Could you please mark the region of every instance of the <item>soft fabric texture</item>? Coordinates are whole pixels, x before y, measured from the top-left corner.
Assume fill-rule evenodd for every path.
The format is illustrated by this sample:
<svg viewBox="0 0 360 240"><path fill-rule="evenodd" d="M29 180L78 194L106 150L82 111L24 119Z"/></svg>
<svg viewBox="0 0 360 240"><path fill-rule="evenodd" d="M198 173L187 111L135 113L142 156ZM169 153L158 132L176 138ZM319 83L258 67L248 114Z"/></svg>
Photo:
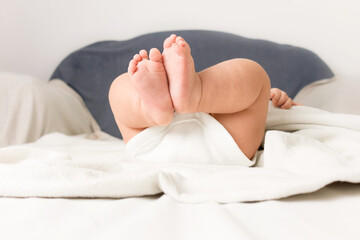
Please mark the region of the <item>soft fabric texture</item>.
<svg viewBox="0 0 360 240"><path fill-rule="evenodd" d="M267 123L267 132L265 137L264 152L261 151L255 167L247 167L218 163L164 162L158 161L146 162L133 159L125 150L125 143L101 132L86 136L67 136L55 133L46 136L31 144L15 146L0 149L0 196L23 197L37 196L42 197L106 197L117 198L157 194L162 192L181 202L225 202L254 201L281 198L302 193L313 192L335 181L360 182L360 116L332 113L312 108L299 106L288 110L270 108Z"/></svg>
<svg viewBox="0 0 360 240"><path fill-rule="evenodd" d="M351 77L347 76L333 78L331 81L319 81L309 85L305 87L298 93L294 99L294 101L301 103L306 106L309 106L322 109L327 111L339 113L343 113L360 115L360 96L359 92L360 86L360 76L355 76Z"/></svg>
<svg viewBox="0 0 360 240"><path fill-rule="evenodd" d="M100 126L102 130L114 136L121 137L112 114L108 100L108 91L113 80L119 75L127 71L128 63L131 58L142 49L150 50L153 46L162 50L163 40L173 32L183 37L190 43L195 63L196 70L199 71L222 61L234 58L246 58L254 60L261 64L270 76L273 87L277 87L287 92L290 97L294 97L301 88L315 81L333 77L333 73L325 63L314 53L306 49L262 40L245 38L237 35L222 32L193 30L186 31L175 31L152 33L124 41L106 41L95 43L72 53L61 62L54 72L51 78L61 79L71 86L83 99L86 105Z"/></svg>
<svg viewBox="0 0 360 240"><path fill-rule="evenodd" d="M90 133L99 129L97 124L87 109L80 96L76 93L62 81L56 80L49 82L45 82L26 75L3 72L0 73L0 147L15 144L21 144L34 141L45 134L53 132L59 132L70 135L76 135L86 133Z"/></svg>
<svg viewBox="0 0 360 240"><path fill-rule="evenodd" d="M256 160L256 156L250 161L239 148L229 133L218 121L208 114L204 113L199 113L181 114L175 113L172 123L167 126L156 126L148 128L138 134L129 141L126 146L129 153L138 160L146 162L165 162L184 163L186 162L204 164L220 164L229 165L252 166Z"/></svg>

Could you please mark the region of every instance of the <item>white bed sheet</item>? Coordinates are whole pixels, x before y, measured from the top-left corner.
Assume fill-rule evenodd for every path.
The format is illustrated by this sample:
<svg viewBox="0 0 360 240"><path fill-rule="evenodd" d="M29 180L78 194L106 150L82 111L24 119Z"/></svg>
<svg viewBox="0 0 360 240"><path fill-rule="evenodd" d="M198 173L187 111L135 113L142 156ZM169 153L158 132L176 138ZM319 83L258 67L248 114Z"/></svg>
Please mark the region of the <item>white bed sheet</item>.
<svg viewBox="0 0 360 240"><path fill-rule="evenodd" d="M155 239L159 240L178 239L297 239L360 239L360 233L358 226L360 215L360 186L346 183L335 183L315 193L295 196L280 200L249 203L220 204L216 203L192 204L179 203L164 195L149 197L129 198L117 200L105 199L50 199L32 198L26 199L0 198L0 226L2 239Z"/></svg>
<svg viewBox="0 0 360 240"><path fill-rule="evenodd" d="M157 239L303 239L360 239L358 224L360 217L360 184L335 183L313 193L294 196L279 200L248 203L236 203L222 204L216 203L186 204L177 202L166 195L119 199L85 199L11 198L0 198L0 233L1 239ZM311 106L316 103L321 109L324 97L331 95L327 107L334 107L333 111L338 112L360 114L360 109L356 104L360 100L358 95L351 94L347 95L347 101L339 95L332 94L340 89L344 92L353 88L355 82L338 81L336 84L310 87L297 96L297 100ZM340 106L350 101L351 105L347 107Z"/></svg>

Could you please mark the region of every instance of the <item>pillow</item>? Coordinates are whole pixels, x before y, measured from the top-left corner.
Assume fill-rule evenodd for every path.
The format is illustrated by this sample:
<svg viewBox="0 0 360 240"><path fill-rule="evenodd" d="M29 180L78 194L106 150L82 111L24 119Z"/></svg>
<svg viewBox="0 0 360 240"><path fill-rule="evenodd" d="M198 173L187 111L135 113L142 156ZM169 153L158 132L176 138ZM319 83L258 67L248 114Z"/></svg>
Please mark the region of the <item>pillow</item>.
<svg viewBox="0 0 360 240"><path fill-rule="evenodd" d="M108 100L108 91L113 80L119 75L127 71L128 63L131 58L142 49L150 50L153 46L162 50L163 40L173 33L183 37L190 44L197 72L225 60L236 58L247 58L255 61L262 65L269 75L272 83L272 87L277 87L287 92L290 97L294 97L301 88L308 84L321 79L330 78L334 75L327 65L314 53L305 49L288 45L283 45L268 41L251 39L232 34L221 32L198 30L185 30L183 31L159 32L140 36L126 41L103 41L92 44L74 52L64 59L56 69L51 78L61 79L70 85L82 98L103 131L117 137L121 136L112 114Z"/></svg>
<svg viewBox="0 0 360 240"><path fill-rule="evenodd" d="M359 105L360 101L360 97L359 93L360 87L360 77L350 77L344 76L342 77L336 77L336 79L331 79L334 81L318 81L314 83L310 84L305 87L298 93L294 99L294 101L301 103L304 105L317 108L336 113L352 114L356 115L360 115L360 109Z"/></svg>
<svg viewBox="0 0 360 240"><path fill-rule="evenodd" d="M49 82L41 81L30 76L10 73L0 72L0 147L16 144L21 144L31 142L36 140L43 135L52 132L59 132L70 135L90 133L99 129L82 100L75 92L62 81L56 80Z"/></svg>

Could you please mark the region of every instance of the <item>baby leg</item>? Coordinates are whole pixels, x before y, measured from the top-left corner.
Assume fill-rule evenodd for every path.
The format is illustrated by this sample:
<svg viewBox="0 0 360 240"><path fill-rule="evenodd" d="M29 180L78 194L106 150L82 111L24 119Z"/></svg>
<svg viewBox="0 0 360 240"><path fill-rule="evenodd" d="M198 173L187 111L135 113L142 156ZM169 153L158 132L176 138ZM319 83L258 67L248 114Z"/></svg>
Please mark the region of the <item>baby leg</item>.
<svg viewBox="0 0 360 240"><path fill-rule="evenodd" d="M168 74L170 94L172 98L175 110L181 112L204 112L209 113L223 125L234 139L238 146L248 158L252 158L259 146L263 137L268 106L270 90L270 82L268 76L262 67L258 64L250 60L244 59L235 59L223 62L206 69L196 74L195 72L193 60L190 52L190 48L183 38L172 35L164 43L164 48L163 57L166 70Z"/></svg>
<svg viewBox="0 0 360 240"><path fill-rule="evenodd" d="M129 64L128 72L121 75L114 80L110 88L109 95L110 105L114 115L115 120L121 132L125 142L129 141L131 138L148 127L158 125L168 125L172 120L174 110L170 96L165 69L162 60L162 56L158 49L151 49L148 57L146 50L141 50L139 54L136 54Z"/></svg>
<svg viewBox="0 0 360 240"><path fill-rule="evenodd" d="M270 81L266 73L261 66L252 61L241 59L235 59L219 64L204 70L198 74L202 80L203 92L201 102L199 105L199 111L208 112L223 125L232 136L239 147L248 158L252 158L261 143L264 133L270 93Z"/></svg>

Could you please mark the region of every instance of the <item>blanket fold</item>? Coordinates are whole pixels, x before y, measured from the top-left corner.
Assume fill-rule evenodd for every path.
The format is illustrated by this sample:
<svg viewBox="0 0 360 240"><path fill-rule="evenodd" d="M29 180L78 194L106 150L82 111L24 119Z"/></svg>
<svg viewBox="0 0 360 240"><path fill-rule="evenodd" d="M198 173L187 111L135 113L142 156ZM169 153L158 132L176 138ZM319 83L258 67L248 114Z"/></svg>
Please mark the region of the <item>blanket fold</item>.
<svg viewBox="0 0 360 240"><path fill-rule="evenodd" d="M168 162L144 162L135 159L127 152L123 141L113 138L102 132L97 132L90 135L68 136L57 133L48 134L33 143L0 148L0 196L13 197L71 197L118 198L158 194L162 192L181 202L223 202L256 201L282 198L296 194L313 192L335 181L360 183L360 116L355 115L337 114L298 105L287 111L271 107L268 116L263 151L258 151L258 161L253 168L236 165L224 165L216 163Z"/></svg>

